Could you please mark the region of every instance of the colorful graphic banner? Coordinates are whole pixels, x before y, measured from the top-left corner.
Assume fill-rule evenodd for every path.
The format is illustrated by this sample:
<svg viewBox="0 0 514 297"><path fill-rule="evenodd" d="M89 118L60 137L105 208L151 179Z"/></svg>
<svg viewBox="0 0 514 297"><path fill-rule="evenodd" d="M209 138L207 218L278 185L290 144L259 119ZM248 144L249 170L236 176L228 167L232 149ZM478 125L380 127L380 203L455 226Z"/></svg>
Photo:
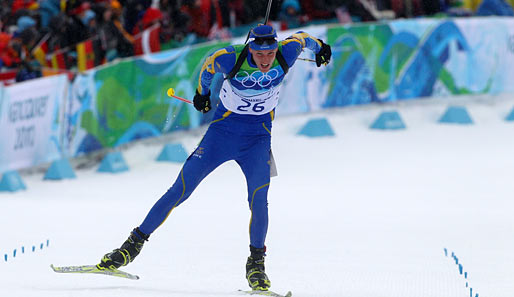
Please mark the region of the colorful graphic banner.
<svg viewBox="0 0 514 297"><path fill-rule="evenodd" d="M358 24L351 26L315 26L300 29L331 45L333 54L331 64L317 68L315 63L299 60L291 67L282 87L277 113L281 115L316 111L321 109L367 103L474 94L514 93L514 28L514 18L464 18L460 19L421 19L399 20L387 23ZM176 95L192 100L198 83L199 71L206 57L215 50L229 45L245 43L244 37L227 42L212 42L118 61L98 69L93 69L77 76L70 85L65 76L50 77L5 87L0 99L0 173L5 170L26 167L50 161L60 156L60 144L66 156L73 157L101 149L119 146L141 138L153 137L178 130L195 128L210 121L213 111L205 115L196 111L193 106L167 96L167 88L174 88ZM211 96L213 107L218 103L218 94L224 77L220 74L216 74L211 85ZM284 39L298 30L279 32L279 38ZM315 55L307 49L299 57L313 59ZM59 111L64 113L64 121L59 121Z"/></svg>
<svg viewBox="0 0 514 297"><path fill-rule="evenodd" d="M60 137L61 117L60 107L64 101L68 82L66 74L42 79L32 80L3 88L0 104L0 133L1 137L0 146L0 172L28 167L55 160L61 157Z"/></svg>
<svg viewBox="0 0 514 297"><path fill-rule="evenodd" d="M514 92L514 84L509 83L514 77L514 58L513 54L514 22L513 18L467 18L458 20L442 19L400 20L389 23L360 26L330 28L327 33L329 42L332 46L333 62L329 69L329 77L323 84L328 84L328 93L323 104L323 108L375 102L384 102L429 97L470 94L495 94L509 92Z"/></svg>
<svg viewBox="0 0 514 297"><path fill-rule="evenodd" d="M66 129L66 141L71 157L106 147L116 147L140 138L154 137L177 130L193 128L209 121L212 115L204 116L195 110L193 106L167 96L167 88L174 88L177 95L186 98L193 98L202 62L212 50L227 45L223 43L211 43L189 48L178 49L121 61L113 65L78 76L71 89L71 101L67 108L68 122Z"/></svg>
<svg viewBox="0 0 514 297"><path fill-rule="evenodd" d="M285 114L304 113L321 109L325 98L327 89L326 85L328 70L326 66L318 67L312 62L301 60L297 60L294 65L290 69L284 80L281 92L284 95L280 97L277 109L277 116ZM314 37L327 42L327 31L326 27L320 26L313 26L300 29ZM315 55L310 49L305 49L300 55L300 58L315 60ZM279 39L285 39L298 31L298 29L279 33Z"/></svg>
<svg viewBox="0 0 514 297"><path fill-rule="evenodd" d="M281 90L281 96L277 110L278 115L310 112L326 108L376 102L386 102L435 96L514 92L514 84L509 83L514 77L514 20L507 18L468 18L455 20L441 19L422 19L400 20L388 23L330 27L322 26L307 27L302 30L331 44L333 55L331 63L328 67L316 67L315 63L298 60L288 73ZM140 138L156 136L176 130L194 128L209 121L212 114L203 115L195 110L192 106L166 96L166 90L172 86L178 95L192 100L198 81L198 74L205 57L214 50L228 45L230 43L208 43L144 56L140 58L124 61L90 73L85 83L82 79L75 80L72 93L70 124L68 131L70 154L74 156L104 147L114 147ZM211 86L213 106L218 102L217 96L223 80L222 76L217 73ZM279 32L279 38L283 40L298 30ZM315 55L306 48L300 57L314 59ZM232 44L244 43L245 37L232 40Z"/></svg>

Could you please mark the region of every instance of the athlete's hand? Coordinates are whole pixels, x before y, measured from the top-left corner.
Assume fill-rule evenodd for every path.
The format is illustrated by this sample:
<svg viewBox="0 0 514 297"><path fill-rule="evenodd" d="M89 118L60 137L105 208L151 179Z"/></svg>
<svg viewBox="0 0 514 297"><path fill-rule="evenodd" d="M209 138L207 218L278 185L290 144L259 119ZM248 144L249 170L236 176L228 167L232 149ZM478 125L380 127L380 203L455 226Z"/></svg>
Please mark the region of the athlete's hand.
<svg viewBox="0 0 514 297"><path fill-rule="evenodd" d="M208 94L204 95L199 94L197 89L194 97L193 102L195 109L202 112L202 113L206 113L211 109L211 105L210 94L211 96L210 89Z"/></svg>
<svg viewBox="0 0 514 297"><path fill-rule="evenodd" d="M322 64L326 66L330 61L331 56L332 54L330 45L326 44L320 39L319 40L321 43L321 48L317 54L316 55L316 63L317 67L320 67Z"/></svg>

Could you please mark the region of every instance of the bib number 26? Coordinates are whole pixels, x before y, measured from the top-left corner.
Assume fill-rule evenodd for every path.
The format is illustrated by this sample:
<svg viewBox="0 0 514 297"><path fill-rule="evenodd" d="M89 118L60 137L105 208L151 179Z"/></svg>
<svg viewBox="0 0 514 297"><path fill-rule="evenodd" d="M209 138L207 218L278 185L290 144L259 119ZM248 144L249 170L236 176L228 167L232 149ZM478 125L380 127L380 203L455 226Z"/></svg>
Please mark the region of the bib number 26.
<svg viewBox="0 0 514 297"><path fill-rule="evenodd" d="M261 112L266 108L262 105L266 102L258 102L254 104L251 102L247 100L243 99L241 99L245 104L237 107L237 110L245 112L247 112L251 110L255 112Z"/></svg>

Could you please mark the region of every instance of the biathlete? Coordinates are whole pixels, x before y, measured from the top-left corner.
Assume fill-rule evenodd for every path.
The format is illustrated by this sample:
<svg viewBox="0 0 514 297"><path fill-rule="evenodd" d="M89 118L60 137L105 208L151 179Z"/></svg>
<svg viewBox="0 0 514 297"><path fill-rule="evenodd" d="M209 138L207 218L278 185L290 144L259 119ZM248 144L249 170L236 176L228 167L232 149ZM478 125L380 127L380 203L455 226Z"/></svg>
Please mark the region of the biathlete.
<svg viewBox="0 0 514 297"><path fill-rule="evenodd" d="M134 260L151 234L163 223L173 210L187 199L198 185L207 175L224 162L234 160L239 164L246 178L248 194L248 202L251 213L250 224L250 254L246 263L246 277L252 290L269 290L270 281L265 272L264 259L266 249L265 242L268 226L268 209L267 194L270 183L271 157L271 133L274 110L278 103L280 86L289 69L293 65L304 48L308 48L316 54L316 63L318 67L329 63L331 56L330 46L304 32L298 32L282 41L278 41L276 31L269 25L260 25L250 30L248 44L230 46L217 50L206 59L201 70L198 86L193 102L196 109L204 113L211 109L210 84L215 73L222 73L225 78L220 91L220 100L211 123L201 142L192 154L187 159L174 184L154 205L140 226L135 228L122 246L105 255L97 266L100 269L115 269L128 264Z"/></svg>

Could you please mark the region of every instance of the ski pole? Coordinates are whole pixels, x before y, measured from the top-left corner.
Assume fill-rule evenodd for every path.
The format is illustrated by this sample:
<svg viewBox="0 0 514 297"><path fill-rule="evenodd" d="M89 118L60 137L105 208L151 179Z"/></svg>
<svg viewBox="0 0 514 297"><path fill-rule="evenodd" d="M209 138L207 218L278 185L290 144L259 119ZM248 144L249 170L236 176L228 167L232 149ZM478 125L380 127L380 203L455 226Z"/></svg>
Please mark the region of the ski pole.
<svg viewBox="0 0 514 297"><path fill-rule="evenodd" d="M272 0L269 0L268 2L267 9L264 22L263 25L267 25L269 18L269 16L272 4ZM246 39L245 44L248 42L250 34L250 32L249 32Z"/></svg>
<svg viewBox="0 0 514 297"><path fill-rule="evenodd" d="M175 90L173 88L169 88L167 91L167 95L174 98L190 104L192 104L192 101L189 100L178 96L175 96Z"/></svg>
<svg viewBox="0 0 514 297"><path fill-rule="evenodd" d="M298 58L296 59L308 62L312 62L316 63L316 60L305 58ZM325 66L326 66L329 64L327 63L321 63Z"/></svg>
<svg viewBox="0 0 514 297"><path fill-rule="evenodd" d="M272 0L269 0L268 2L267 9L265 17L264 25L267 25L269 18L269 16L272 4Z"/></svg>
<svg viewBox="0 0 514 297"><path fill-rule="evenodd" d="M316 63L316 61L312 59L304 58L298 58L296 59L309 62L313 62Z"/></svg>

